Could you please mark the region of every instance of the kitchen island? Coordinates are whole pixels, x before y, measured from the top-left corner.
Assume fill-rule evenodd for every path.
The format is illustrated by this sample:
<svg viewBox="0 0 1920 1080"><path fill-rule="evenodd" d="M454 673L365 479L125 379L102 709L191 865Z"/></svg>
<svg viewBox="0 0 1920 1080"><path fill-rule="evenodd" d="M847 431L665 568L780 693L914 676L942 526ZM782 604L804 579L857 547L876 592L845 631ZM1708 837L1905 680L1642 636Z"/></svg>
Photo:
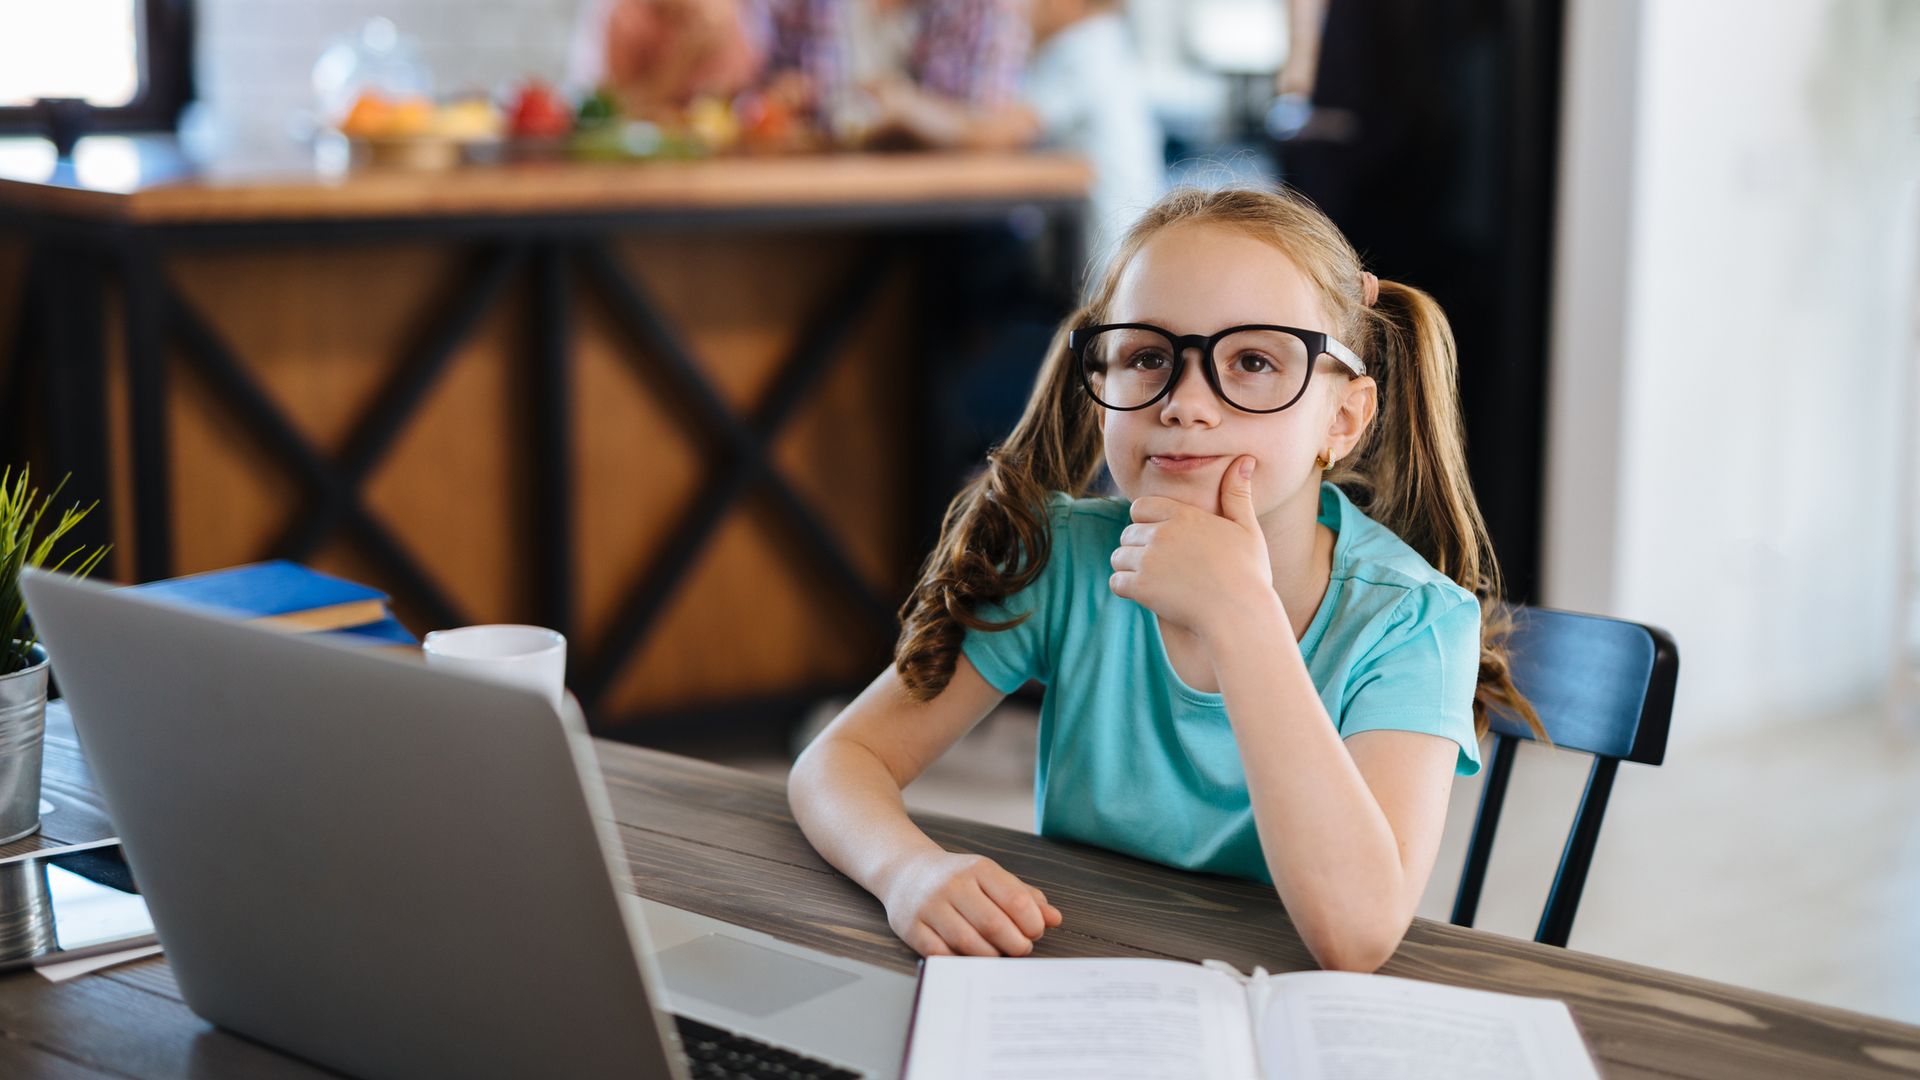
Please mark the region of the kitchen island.
<svg viewBox="0 0 1920 1080"><path fill-rule="evenodd" d="M63 498L102 499L94 536L114 542L113 576L141 581L272 557L289 557L390 590L401 619L416 632L474 622L537 622L569 635L569 680L600 732L650 743L778 731L803 703L863 684L886 658L895 617L946 491L926 483L928 315L939 310L927 273L945 235L1006 222L1063 252L1075 251L1089 171L1078 158L1040 154L844 154L621 163L532 162L423 172L187 163L169 140L91 137L65 162L33 139L0 144L0 388L9 460L28 455L71 480Z"/></svg>

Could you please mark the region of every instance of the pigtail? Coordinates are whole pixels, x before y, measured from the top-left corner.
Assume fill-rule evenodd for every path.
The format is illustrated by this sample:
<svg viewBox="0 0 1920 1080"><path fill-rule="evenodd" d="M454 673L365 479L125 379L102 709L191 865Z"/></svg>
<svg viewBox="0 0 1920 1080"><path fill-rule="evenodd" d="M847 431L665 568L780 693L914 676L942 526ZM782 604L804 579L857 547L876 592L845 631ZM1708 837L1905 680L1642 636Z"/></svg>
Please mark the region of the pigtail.
<svg viewBox="0 0 1920 1080"><path fill-rule="evenodd" d="M1550 743L1534 709L1512 682L1505 640L1513 625L1492 545L1469 480L1458 401L1456 345L1440 306L1424 290L1382 279L1376 304L1366 310L1367 358L1379 388L1379 413L1360 451L1341 464L1331 478L1348 490L1367 514L1396 533L1436 569L1479 597L1482 609L1482 641L1474 709L1476 735L1487 733L1490 707L1523 719L1538 738Z"/></svg>
<svg viewBox="0 0 1920 1080"><path fill-rule="evenodd" d="M1054 337L1023 415L1008 437L988 453L986 467L952 500L944 516L939 541L923 565L919 580L900 611L902 630L895 649L894 667L911 697L923 701L936 697L949 683L966 629L995 631L1011 628L1025 618L999 624L975 617L976 608L1018 593L1038 576L1051 554L1048 500L1055 490L1083 496L1099 471L1102 448L1095 407L1080 386L1067 336L1086 316L1084 309L1065 320Z"/></svg>

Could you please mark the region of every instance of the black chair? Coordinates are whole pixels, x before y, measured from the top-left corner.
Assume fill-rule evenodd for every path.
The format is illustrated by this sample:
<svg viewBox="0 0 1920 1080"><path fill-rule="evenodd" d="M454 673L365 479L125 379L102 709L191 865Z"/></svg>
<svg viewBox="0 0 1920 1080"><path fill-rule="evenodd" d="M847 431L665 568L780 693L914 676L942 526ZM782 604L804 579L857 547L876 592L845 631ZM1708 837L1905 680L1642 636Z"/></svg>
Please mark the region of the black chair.
<svg viewBox="0 0 1920 1080"><path fill-rule="evenodd" d="M1508 641L1513 682L1531 702L1555 747L1589 753L1595 758L1536 935L1537 942L1565 947L1620 760L1656 766L1663 763L1678 671L1677 648L1669 635L1658 628L1604 617L1521 606L1514 608L1514 630ZM1496 711L1489 726L1494 746L1470 840L1467 858L1451 917L1453 924L1472 926L1518 742L1535 738L1523 720Z"/></svg>

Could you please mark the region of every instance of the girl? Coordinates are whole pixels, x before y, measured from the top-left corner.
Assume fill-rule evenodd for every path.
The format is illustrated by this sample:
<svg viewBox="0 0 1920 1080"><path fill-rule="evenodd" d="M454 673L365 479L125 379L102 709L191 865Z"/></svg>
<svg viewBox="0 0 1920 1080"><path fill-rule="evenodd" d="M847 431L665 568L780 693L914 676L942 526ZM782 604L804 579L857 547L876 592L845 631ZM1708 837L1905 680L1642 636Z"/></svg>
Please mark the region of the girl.
<svg viewBox="0 0 1920 1080"><path fill-rule="evenodd" d="M1498 573L1465 470L1450 329L1429 295L1363 272L1357 254L1323 213L1289 192L1242 190L1172 192L1130 230L1091 297L1057 334L1022 420L948 510L941 539L906 606L894 663L836 718L793 767L788 788L795 817L821 855L884 902L893 931L921 954L1022 955L1063 916L1042 893L982 856L944 852L905 815L899 790L1030 677L1046 683L1039 728L1035 807L1040 834L1088 842L1171 865L1271 882L1322 967L1372 972L1398 948L1435 860L1453 776L1475 773L1489 704L1539 723L1508 677L1497 604ZM1121 499L1086 497L1103 456Z"/></svg>

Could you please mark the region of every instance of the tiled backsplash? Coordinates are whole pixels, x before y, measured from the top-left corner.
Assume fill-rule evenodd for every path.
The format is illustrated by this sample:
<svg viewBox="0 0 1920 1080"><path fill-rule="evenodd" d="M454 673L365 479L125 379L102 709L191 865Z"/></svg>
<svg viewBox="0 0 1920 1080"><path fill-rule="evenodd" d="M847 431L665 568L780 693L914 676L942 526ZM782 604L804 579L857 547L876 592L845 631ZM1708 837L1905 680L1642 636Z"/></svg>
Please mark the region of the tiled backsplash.
<svg viewBox="0 0 1920 1080"><path fill-rule="evenodd" d="M556 81L564 76L568 46L581 0L272 0L202 0L197 6L197 89L210 135L238 147L283 145L314 106L312 74L315 61L334 39L352 34L369 18L384 16L415 41L439 91L492 90L528 73Z"/></svg>

